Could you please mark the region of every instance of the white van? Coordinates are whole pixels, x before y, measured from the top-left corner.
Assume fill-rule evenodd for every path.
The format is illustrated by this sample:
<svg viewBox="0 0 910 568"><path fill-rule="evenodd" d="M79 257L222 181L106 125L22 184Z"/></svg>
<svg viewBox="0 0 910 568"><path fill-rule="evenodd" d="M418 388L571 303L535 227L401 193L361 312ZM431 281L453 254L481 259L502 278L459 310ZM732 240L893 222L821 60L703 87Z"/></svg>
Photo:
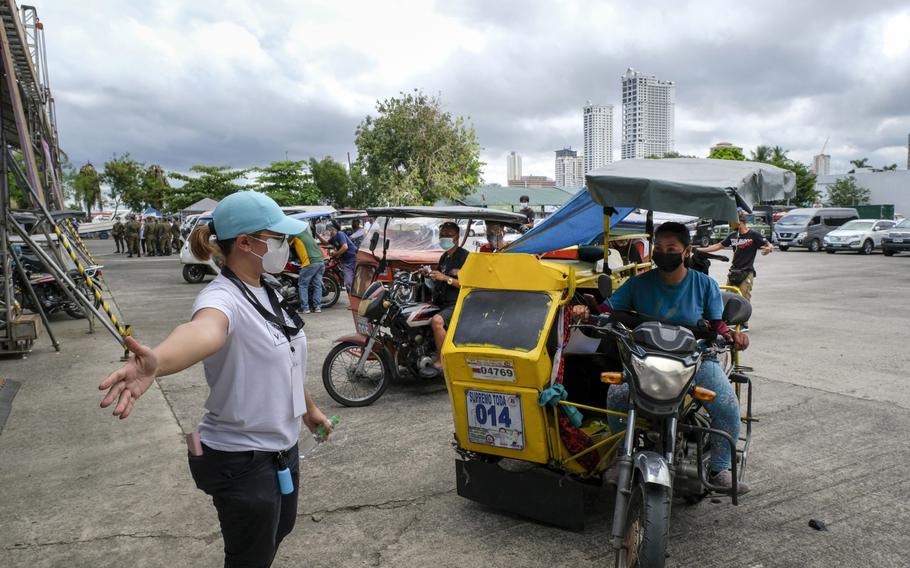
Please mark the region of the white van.
<svg viewBox="0 0 910 568"><path fill-rule="evenodd" d="M803 247L814 253L822 249L825 235L852 220L860 218L855 208L798 208L790 211L774 224L774 240L778 245L781 251L786 251L791 247Z"/></svg>

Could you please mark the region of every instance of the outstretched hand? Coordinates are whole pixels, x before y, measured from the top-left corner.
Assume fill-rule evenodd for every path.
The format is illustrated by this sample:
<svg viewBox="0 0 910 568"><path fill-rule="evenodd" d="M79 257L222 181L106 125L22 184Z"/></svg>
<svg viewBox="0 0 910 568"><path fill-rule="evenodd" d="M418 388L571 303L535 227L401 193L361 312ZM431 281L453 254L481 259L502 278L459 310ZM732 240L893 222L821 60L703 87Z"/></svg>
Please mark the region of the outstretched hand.
<svg viewBox="0 0 910 568"><path fill-rule="evenodd" d="M117 403L112 414L122 420L128 417L132 412L135 402L153 384L158 368L158 359L152 349L141 344L132 337L126 337L125 342L126 346L134 356L122 367L110 375L98 385L99 390L109 389L99 405L103 408L108 408L116 399Z"/></svg>

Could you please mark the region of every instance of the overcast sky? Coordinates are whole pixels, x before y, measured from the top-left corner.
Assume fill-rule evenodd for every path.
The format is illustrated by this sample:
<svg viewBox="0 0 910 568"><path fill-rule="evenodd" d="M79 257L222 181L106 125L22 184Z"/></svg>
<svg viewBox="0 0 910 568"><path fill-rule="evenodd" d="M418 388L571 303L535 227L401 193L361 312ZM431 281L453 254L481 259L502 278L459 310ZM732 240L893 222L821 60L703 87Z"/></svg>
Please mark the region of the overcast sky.
<svg viewBox="0 0 910 568"><path fill-rule="evenodd" d="M523 154L525 174L554 176L553 149L582 146L582 107L586 100L614 105L615 159L619 158L620 76L628 66L677 83L676 146L683 153L705 156L713 142L730 141L749 150L759 144L780 145L807 163L827 139L833 172L843 171L850 159L867 156L875 166L894 163L905 169L910 128L910 5L907 1L653 2L398 1L394 2L199 0L192 1L34 0L45 27L51 87L55 96L61 143L77 166L88 160L100 165L114 153L129 152L137 159L181 171L194 164L253 166L280 159L354 155L354 129L379 100L416 87L440 96L448 111L471 118L481 145L485 181L505 183L505 157L511 149Z"/></svg>

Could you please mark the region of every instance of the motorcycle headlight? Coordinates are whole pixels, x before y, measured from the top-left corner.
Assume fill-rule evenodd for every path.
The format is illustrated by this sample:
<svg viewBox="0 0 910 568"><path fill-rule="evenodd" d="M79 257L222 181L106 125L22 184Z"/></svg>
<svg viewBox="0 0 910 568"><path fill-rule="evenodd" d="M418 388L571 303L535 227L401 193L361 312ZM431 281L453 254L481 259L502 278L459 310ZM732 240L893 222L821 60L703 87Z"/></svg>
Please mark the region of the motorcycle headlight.
<svg viewBox="0 0 910 568"><path fill-rule="evenodd" d="M640 391L647 396L656 400L672 400L680 396L683 389L695 372L695 366L687 366L678 360L657 356L647 356L643 359L632 356L632 365Z"/></svg>

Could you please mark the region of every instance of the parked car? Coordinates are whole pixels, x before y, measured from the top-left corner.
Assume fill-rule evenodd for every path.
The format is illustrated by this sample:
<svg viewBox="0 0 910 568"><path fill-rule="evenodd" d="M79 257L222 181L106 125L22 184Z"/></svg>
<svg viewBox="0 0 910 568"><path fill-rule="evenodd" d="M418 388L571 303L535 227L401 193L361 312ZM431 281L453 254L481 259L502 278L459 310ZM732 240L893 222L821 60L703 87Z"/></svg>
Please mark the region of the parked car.
<svg viewBox="0 0 910 568"><path fill-rule="evenodd" d="M860 218L857 212L854 208L801 208L792 210L774 225L774 240L782 251L786 251L791 247L803 247L815 252L821 250L825 235L852 220Z"/></svg>
<svg viewBox="0 0 910 568"><path fill-rule="evenodd" d="M898 252L905 252L910 251L910 217L899 222L889 231L882 237L881 248L885 256L892 256Z"/></svg>
<svg viewBox="0 0 910 568"><path fill-rule="evenodd" d="M881 247L882 239L887 233L886 231L895 225L894 221L886 220L857 219L848 222L839 228L828 233L824 238L824 247L827 253L833 254L839 250L844 251L850 250L865 254L871 254L874 249Z"/></svg>
<svg viewBox="0 0 910 568"><path fill-rule="evenodd" d="M746 222L750 230L754 230L762 234L767 240L772 241L772 228L769 222L771 214L770 212L756 210L754 213L746 215ZM732 231L728 223L722 223L714 226L712 232L711 240L716 243L724 240Z"/></svg>

